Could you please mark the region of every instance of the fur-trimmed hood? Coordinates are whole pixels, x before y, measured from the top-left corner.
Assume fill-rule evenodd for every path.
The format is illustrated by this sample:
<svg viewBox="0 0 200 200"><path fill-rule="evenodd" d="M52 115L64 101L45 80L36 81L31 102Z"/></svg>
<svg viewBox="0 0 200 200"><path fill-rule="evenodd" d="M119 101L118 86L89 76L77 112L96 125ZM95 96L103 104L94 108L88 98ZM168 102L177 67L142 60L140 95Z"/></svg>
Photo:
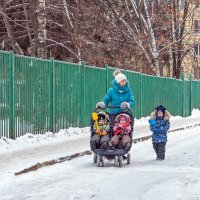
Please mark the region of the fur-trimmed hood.
<svg viewBox="0 0 200 200"><path fill-rule="evenodd" d="M164 120L169 121L171 115L169 111L165 110L165 113ZM150 118L156 120L156 111L153 111L151 114Z"/></svg>

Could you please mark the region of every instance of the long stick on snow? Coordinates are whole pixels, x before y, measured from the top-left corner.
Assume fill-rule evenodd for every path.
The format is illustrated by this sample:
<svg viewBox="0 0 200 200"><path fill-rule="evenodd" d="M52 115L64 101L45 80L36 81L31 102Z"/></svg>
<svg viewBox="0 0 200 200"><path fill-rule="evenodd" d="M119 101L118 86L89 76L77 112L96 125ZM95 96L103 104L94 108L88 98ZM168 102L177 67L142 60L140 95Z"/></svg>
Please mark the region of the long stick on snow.
<svg viewBox="0 0 200 200"><path fill-rule="evenodd" d="M59 159L54 159L49 161L41 162L43 163L38 163L28 168L26 168L23 170L15 173L15 175L18 175L32 171L34 171L38 170L38 169L46 166L53 165L57 163L59 163L71 160L78 157L86 155L91 155L91 151L87 150L85 151L80 153L76 153L69 156L63 157L57 158Z"/></svg>

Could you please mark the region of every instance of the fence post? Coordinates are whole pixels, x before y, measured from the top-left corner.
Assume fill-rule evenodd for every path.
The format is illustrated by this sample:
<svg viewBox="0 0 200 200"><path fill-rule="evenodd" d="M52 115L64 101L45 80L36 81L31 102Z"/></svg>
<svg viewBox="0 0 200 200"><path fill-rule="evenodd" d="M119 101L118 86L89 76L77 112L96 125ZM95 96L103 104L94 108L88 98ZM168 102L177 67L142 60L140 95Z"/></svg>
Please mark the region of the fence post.
<svg viewBox="0 0 200 200"><path fill-rule="evenodd" d="M192 74L190 74L190 92L189 96L190 94L189 98L190 96L189 101L189 109L190 115L191 115L193 107L192 96Z"/></svg>
<svg viewBox="0 0 200 200"><path fill-rule="evenodd" d="M15 52L11 51L9 53L9 137L13 139L17 138L15 136L15 131L14 120L15 116L14 109L14 53Z"/></svg>
<svg viewBox="0 0 200 200"><path fill-rule="evenodd" d="M107 93L109 85L108 80L108 65L106 64L104 65L106 72L106 79L105 77L106 81L106 89L105 93Z"/></svg>
<svg viewBox="0 0 200 200"><path fill-rule="evenodd" d="M184 74L182 71L181 78L182 82L181 86L182 94L182 115L184 118L185 114L185 105L184 107L185 103L184 90Z"/></svg>
<svg viewBox="0 0 200 200"><path fill-rule="evenodd" d="M54 116L55 112L54 101L55 103L54 98L54 89L55 83L54 85L55 81L54 83L55 78L54 67L54 59L52 58L50 58L51 63L50 64L50 117L49 115L50 120L48 121L50 121L49 130L52 132L54 132L54 122L55 124Z"/></svg>
<svg viewBox="0 0 200 200"><path fill-rule="evenodd" d="M142 103L143 100L142 96L143 90L143 76L140 72L140 117L144 116L143 115L143 101Z"/></svg>
<svg viewBox="0 0 200 200"><path fill-rule="evenodd" d="M83 60L81 63L81 99L82 99L80 107L81 107L81 121L80 119L81 123L81 127L84 127L85 123L85 116L84 118L85 112L85 79L84 81L85 77L85 63Z"/></svg>

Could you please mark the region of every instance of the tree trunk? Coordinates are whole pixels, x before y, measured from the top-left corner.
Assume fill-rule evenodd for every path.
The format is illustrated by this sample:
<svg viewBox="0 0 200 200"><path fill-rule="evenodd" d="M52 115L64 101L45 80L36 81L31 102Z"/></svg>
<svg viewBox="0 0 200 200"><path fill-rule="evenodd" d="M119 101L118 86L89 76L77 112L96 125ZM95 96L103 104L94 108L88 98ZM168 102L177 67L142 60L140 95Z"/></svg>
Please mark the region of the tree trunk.
<svg viewBox="0 0 200 200"><path fill-rule="evenodd" d="M47 58L47 49L46 40L47 36L46 23L46 12L45 1L47 0L38 0L37 3L37 11L36 9L37 16L38 32L37 43L37 47L38 57L43 58Z"/></svg>
<svg viewBox="0 0 200 200"><path fill-rule="evenodd" d="M28 17L27 9L25 4L25 0L23 0L23 4L24 12L26 23L26 27L28 35L29 41L29 45L32 50L32 43L31 32L28 20L29 20Z"/></svg>
<svg viewBox="0 0 200 200"><path fill-rule="evenodd" d="M37 6L36 7L36 2L34 1L30 1L29 6L30 6L31 20L32 26L32 30L34 34L32 35L34 36L32 40L33 40L32 49L32 56L38 56L37 53L38 55L37 46L38 31L37 16L35 11Z"/></svg>
<svg viewBox="0 0 200 200"><path fill-rule="evenodd" d="M147 24L149 32L151 44L152 59L154 67L155 67L156 75L159 76L160 76L160 71L158 57L158 53L156 45L156 40L154 35L154 31L153 30L151 21L148 10L147 5L147 4L146 0L144 0L144 7L147 19Z"/></svg>

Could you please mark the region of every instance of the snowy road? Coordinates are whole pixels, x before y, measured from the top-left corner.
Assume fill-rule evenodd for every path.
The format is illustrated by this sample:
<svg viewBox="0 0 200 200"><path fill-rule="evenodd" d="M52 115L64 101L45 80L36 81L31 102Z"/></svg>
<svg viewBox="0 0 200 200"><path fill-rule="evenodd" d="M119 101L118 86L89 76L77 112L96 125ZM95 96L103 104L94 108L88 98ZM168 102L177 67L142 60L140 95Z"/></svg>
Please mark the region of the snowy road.
<svg viewBox="0 0 200 200"><path fill-rule="evenodd" d="M199 157L200 147L200 128L198 127L190 130L180 131L169 134L167 146L166 160L162 161L155 160L155 155L152 147L151 140L140 143L134 144L131 150L132 160L130 165L124 164L122 168L115 168L112 161L106 161L106 166L98 169L92 161L94 156L87 156L51 166L42 168L37 171L18 176L14 176L14 172L21 170L26 167L41 161L62 156L67 147L69 153L76 151L84 150L88 149L88 136L85 136L78 140L72 140L64 145L63 142L53 145L48 145L38 148L30 148L23 151L12 152L5 154L0 154L0 175L1 179L0 186L0 200L85 200L89 199L100 200L109 200L113 199L120 200L150 200L200 200L200 161ZM182 120L177 120L174 125L186 124ZM197 123L197 121L191 120L191 123Z"/></svg>

